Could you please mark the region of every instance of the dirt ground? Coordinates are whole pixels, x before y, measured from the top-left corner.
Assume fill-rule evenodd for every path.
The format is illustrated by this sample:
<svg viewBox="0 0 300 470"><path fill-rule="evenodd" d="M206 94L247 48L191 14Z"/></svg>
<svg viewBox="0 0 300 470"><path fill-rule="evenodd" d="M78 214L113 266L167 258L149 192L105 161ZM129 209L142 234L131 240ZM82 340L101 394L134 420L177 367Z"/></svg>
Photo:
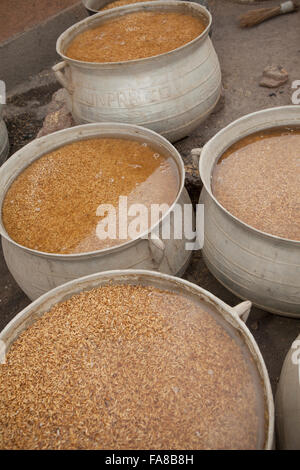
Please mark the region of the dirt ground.
<svg viewBox="0 0 300 470"><path fill-rule="evenodd" d="M223 0L209 1L214 20L212 39L220 59L223 77L224 97L213 114L191 135L175 144L185 161L187 173L187 187L194 202L198 200L201 184L196 171L192 169L190 154L192 148L201 146L220 129L240 116L259 109L292 104L291 99L292 92L291 83L295 80L300 80L300 12L281 16L252 29L242 31L237 25L237 17L251 7ZM49 69L25 82L10 93L6 114L6 120L9 132L12 153L34 138L40 128L53 92L60 88ZM256 339L266 363L274 393L284 357L292 342L300 332L300 320L286 318L270 314L253 307L247 324ZM0 330L23 308L28 305L29 300L17 285L8 271L1 252L0 261ZM190 265L184 277L210 291L232 306L239 303L238 299L218 283L206 268L200 252L195 252ZM261 73L266 66L273 64L282 65L289 73L289 82L278 89L263 88L258 86ZM267 1L258 6L273 6L279 2Z"/></svg>

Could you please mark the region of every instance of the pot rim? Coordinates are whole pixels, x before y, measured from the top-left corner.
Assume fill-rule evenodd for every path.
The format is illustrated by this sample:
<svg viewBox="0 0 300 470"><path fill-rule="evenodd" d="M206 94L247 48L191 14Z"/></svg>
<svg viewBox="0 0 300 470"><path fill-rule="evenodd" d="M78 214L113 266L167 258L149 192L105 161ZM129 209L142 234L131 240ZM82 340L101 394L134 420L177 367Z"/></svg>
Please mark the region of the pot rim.
<svg viewBox="0 0 300 470"><path fill-rule="evenodd" d="M144 2L136 3L102 11L95 14L76 23L64 31L58 38L56 44L56 51L65 61L73 65L89 68L113 68L126 65L133 65L148 63L149 61L158 60L162 57L168 56L191 46L207 37L212 23L212 17L210 12L203 6L193 2L180 0L162 1L157 0L153 2ZM106 16L108 20L112 18L136 11L144 10L148 11L155 10L177 10L179 6L183 10L189 10L205 16L208 21L206 28L201 34L191 41L171 51L149 57L124 61L118 62L88 62L70 58L64 54L62 44L63 40L71 33L78 28L78 32L71 38L73 39L79 34L89 29L89 25L96 23L95 26L102 17Z"/></svg>
<svg viewBox="0 0 300 470"><path fill-rule="evenodd" d="M94 14L97 13L98 13L102 10L97 10L89 6L88 7L89 1L90 0L82 0L82 3L85 9ZM108 4L113 2L115 0L105 0L107 3L104 4L102 8L108 5ZM144 0L144 4L146 1L148 2L149 0ZM118 8L120 7L116 7L114 8ZM140 3L142 3L141 1Z"/></svg>
<svg viewBox="0 0 300 470"><path fill-rule="evenodd" d="M224 148L216 158L215 156L214 165L221 156L231 145L247 135L251 135L254 131L251 131L242 137L238 137L228 146L225 144L226 140L226 133L241 123L256 115L270 114L275 111L284 110L296 110L297 106L293 105L288 105L286 106L280 106L256 111L243 116L235 120L219 131L204 145L201 154L199 161L199 174L206 191L217 206L231 218L236 223L264 238L271 239L278 242L291 244L296 246L300 246L300 240L294 240L274 235L264 232L249 225L232 214L223 206L220 203L213 194L211 188L211 179L213 168L210 174L209 179L205 176L204 161L210 159L214 152L211 152L210 148L212 141L216 139L224 142ZM300 109L298 106L298 118L293 120L300 126ZM262 125L255 131L270 129L270 126L265 127ZM278 127L286 125L293 125L291 124L285 124L276 124L272 127Z"/></svg>
<svg viewBox="0 0 300 470"><path fill-rule="evenodd" d="M173 210L181 196L184 188L185 178L185 170L181 155L173 145L164 137L156 132L144 127L126 123L108 122L78 125L52 133L32 141L13 154L0 168L0 180L4 170L15 160L20 160L23 150L32 147L36 147L37 143L46 142L55 135L74 134L74 139L60 145L53 143L52 149L48 149L46 152L36 151L38 155L29 163L21 163L19 169L20 171L13 177L0 202L0 208L1 212L0 219L0 233L6 240L19 248L37 256L60 260L70 260L86 258L97 256L104 256L113 252L121 251L139 242L143 239L147 240L149 235L160 226ZM173 202L169 208L157 222L148 230L138 237L121 244L95 251L64 254L43 252L21 245L10 237L5 228L2 219L2 208L4 199L7 191L19 175L32 163L46 154L69 143L79 140L104 136L109 134L109 130L114 131L117 135L118 129L133 130L137 136L144 136L150 140L152 136L155 144L161 143L163 148L175 162L178 170L179 182L177 194ZM128 139L136 140L134 136L127 135ZM87 131L95 129L95 133L92 135ZM76 139L80 131L83 131L79 139ZM119 138L126 138L126 135L121 134ZM0 190L0 194L5 191Z"/></svg>
<svg viewBox="0 0 300 470"><path fill-rule="evenodd" d="M259 348L253 336L248 328L235 309L210 292L191 282L174 276L153 271L140 269L138 270L131 269L127 270L113 270L92 274L72 280L47 292L31 303L15 316L5 327L0 333L0 340L5 341L6 337L10 335L18 328L15 336L10 342L11 345L23 330L29 326L26 320L35 309L37 307L45 308L39 317L50 310L52 306L69 298L79 292L87 291L110 282L120 282L133 279L133 283L137 283L144 279L149 280L151 284L157 280L161 280L185 290L187 294L195 294L204 301L214 306L225 322L229 323L233 328L238 330L243 337L243 341L255 363L261 380L264 393L265 407L268 413L267 420L267 426L265 426L265 436L264 449L271 449L273 444L274 428L274 401L268 373L265 363ZM170 290L170 287L161 286L166 290ZM59 295L59 300L53 299Z"/></svg>

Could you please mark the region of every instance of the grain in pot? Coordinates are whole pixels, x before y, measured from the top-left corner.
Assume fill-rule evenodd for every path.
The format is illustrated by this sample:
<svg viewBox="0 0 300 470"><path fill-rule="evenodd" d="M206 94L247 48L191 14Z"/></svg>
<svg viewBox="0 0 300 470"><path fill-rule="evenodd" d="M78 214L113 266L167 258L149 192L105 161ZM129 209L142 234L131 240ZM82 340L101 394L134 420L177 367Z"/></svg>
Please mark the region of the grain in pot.
<svg viewBox="0 0 300 470"><path fill-rule="evenodd" d="M218 161L213 171L212 180L212 190L215 197L225 209L242 221L263 232L280 237L292 240L300 240L300 128L286 127L261 131L243 138L231 146Z"/></svg>
<svg viewBox="0 0 300 470"><path fill-rule="evenodd" d="M113 1L104 6L105 7L100 8L100 11L106 10L110 9L127 5L130 5L136 3L144 2L146 0L115 0L117 1ZM157 1L155 0L147 0L150 1Z"/></svg>
<svg viewBox="0 0 300 470"><path fill-rule="evenodd" d="M8 351L6 363L0 366L0 449L246 449L263 448L265 439L265 405L260 377L249 351L238 333L220 318L213 306L178 293L149 286L121 284L108 284L81 293L55 305L20 334Z"/></svg>
<svg viewBox="0 0 300 470"><path fill-rule="evenodd" d="M6 193L2 209L2 219L6 230L11 238L23 246L44 252L65 254L95 251L124 243L131 239L129 232L127 238L122 239L118 236L121 223L117 225L116 238L100 239L97 233L97 224L105 217L97 215L98 205L109 204L115 208L117 223L119 219L119 196L126 196L128 208L135 203L143 204L149 212L148 226L150 226L151 204L167 204L162 213L174 202L179 190L179 173L175 161L147 143L127 139L109 138L94 138L70 143L42 156L27 167L15 180ZM128 224L134 219L128 216ZM127 229L126 221L124 228Z"/></svg>
<svg viewBox="0 0 300 470"><path fill-rule="evenodd" d="M79 34L72 41L65 52L67 57L78 60L88 62L120 62L150 57L162 54L173 50L191 41L201 34L206 29L206 24L199 17L195 17L184 13L172 12L151 12L139 11L108 20L96 27L87 30Z"/></svg>

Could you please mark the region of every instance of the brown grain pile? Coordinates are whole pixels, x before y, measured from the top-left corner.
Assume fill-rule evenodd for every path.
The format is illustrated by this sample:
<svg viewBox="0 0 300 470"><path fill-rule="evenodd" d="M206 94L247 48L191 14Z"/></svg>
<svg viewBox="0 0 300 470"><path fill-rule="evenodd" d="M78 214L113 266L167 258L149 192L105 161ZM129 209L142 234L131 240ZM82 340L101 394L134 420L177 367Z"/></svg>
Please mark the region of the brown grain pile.
<svg viewBox="0 0 300 470"><path fill-rule="evenodd" d="M17 177L6 194L2 209L2 219L8 234L21 245L44 252L67 254L92 251L109 247L128 241L118 239L118 225L116 239L99 239L96 232L97 225L103 217L95 215L99 204L110 204L116 207L117 219L119 214L118 210L119 196L128 196L128 207L135 203L142 203L150 210L151 204L172 204L177 195L179 186L178 168L172 158L163 156L146 143L123 139L105 138L97 138L75 142L59 148L35 161ZM129 217L128 224L133 219Z"/></svg>
<svg viewBox="0 0 300 470"><path fill-rule="evenodd" d="M277 236L293 240L300 240L300 129L292 128L278 128L256 133L242 139L229 148L219 161L214 170L212 178L212 187L213 193L219 202L232 214L249 225L264 232Z"/></svg>
<svg viewBox="0 0 300 470"><path fill-rule="evenodd" d="M241 340L228 333L205 305L195 303L180 295L150 287L119 285L107 285L72 297L54 307L19 336L9 350L6 364L0 366L0 449L227 449L231 448L248 449L262 446L264 441L263 400L259 386L258 374L246 349L240 346Z"/></svg>
<svg viewBox="0 0 300 470"><path fill-rule="evenodd" d="M206 26L200 19L186 14L174 12L135 12L116 18L109 20L95 28L83 32L76 36L68 47L66 53L67 56L73 59L90 62L118 62L150 57L165 53L175 49L193 40L203 32Z"/></svg>

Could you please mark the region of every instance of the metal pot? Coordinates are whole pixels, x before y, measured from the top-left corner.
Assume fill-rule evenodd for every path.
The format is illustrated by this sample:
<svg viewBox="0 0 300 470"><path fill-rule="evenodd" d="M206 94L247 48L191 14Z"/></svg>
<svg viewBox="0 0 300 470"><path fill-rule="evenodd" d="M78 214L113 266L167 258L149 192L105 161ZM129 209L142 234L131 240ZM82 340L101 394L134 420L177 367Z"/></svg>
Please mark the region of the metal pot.
<svg viewBox="0 0 300 470"><path fill-rule="evenodd" d="M9 143L7 129L3 119L2 118L2 111L3 105L0 104L0 166L7 159L9 152Z"/></svg>
<svg viewBox="0 0 300 470"><path fill-rule="evenodd" d="M300 242L286 239L262 232L241 221L227 211L216 199L212 193L211 186L211 177L214 166L219 157L235 142L248 135L261 130L278 126L293 125L300 125L300 108L296 105L267 109L247 115L235 121L216 134L202 149L199 166L200 176L203 182L203 189L199 200L205 205L205 220L203 256L210 271L225 287L241 298L251 300L255 305L272 313L295 317L300 317ZM198 152L195 148L194 154Z"/></svg>
<svg viewBox="0 0 300 470"><path fill-rule="evenodd" d="M99 12L101 9L110 3L111 3L115 0L82 0L83 5L86 9L89 15L92 15ZM200 4L204 6L208 9L208 2L205 0L200 0L193 2ZM163 1L167 1L169 0L165 0Z"/></svg>
<svg viewBox="0 0 300 470"><path fill-rule="evenodd" d="M195 3L180 1L154 1L156 2L134 4L101 12L74 25L68 29L59 37L56 47L58 53L64 60L53 67L58 81L69 91L69 107L74 119L78 123L111 121L137 124L154 130L172 141L178 140L193 131L213 110L219 99L221 91L221 75L219 61L209 36L212 18L209 12L202 6ZM207 26L202 34L187 44L167 53L152 57L124 62L106 63L91 63L70 59L65 54L67 47L75 36L110 19L135 11L164 11L188 13L206 20Z"/></svg>
<svg viewBox="0 0 300 470"><path fill-rule="evenodd" d="M274 424L274 409L272 393L267 371L259 349L253 337L244 322L248 316L251 306L251 302L247 301L240 304L233 308L229 306L209 292L187 281L159 273L141 270L133 270L121 271L117 270L95 274L74 280L47 293L27 307L12 320L0 334L0 339L4 342L6 351L21 333L58 302L65 301L73 295L109 283L113 283L150 285L158 288L177 292L188 297L206 302L217 310L217 314L227 323L229 329L237 330L244 345L251 354L261 379L261 385L265 399L265 423L263 431L265 438L264 449L271 449L273 444Z"/></svg>
<svg viewBox="0 0 300 470"><path fill-rule="evenodd" d="M276 441L279 449L284 450L300 450L300 335L293 343L286 357L282 368L279 382L276 394L275 406L276 416Z"/></svg>
<svg viewBox="0 0 300 470"><path fill-rule="evenodd" d="M30 299L35 299L49 290L70 280L96 272L112 269L140 268L157 270L165 273L181 275L187 267L192 252L185 249L185 244L188 240L183 236L183 240L156 238L138 238L114 247L87 253L72 254L66 255L40 252L20 245L10 238L3 225L1 219L0 228L4 257L11 273L17 282ZM2 184L0 194L0 205L2 205L5 194L15 178L31 163L46 153L68 143L90 137L125 137L149 143L174 159L177 166L180 180L178 194L170 208L150 231L148 235L157 227L161 229L164 222L168 224L168 216L176 204L192 204L184 186L185 172L182 160L176 149L165 139L154 132L137 126L113 123L99 123L74 127L53 133L33 141L14 154L0 169L0 177ZM173 232L171 224L171 238Z"/></svg>

